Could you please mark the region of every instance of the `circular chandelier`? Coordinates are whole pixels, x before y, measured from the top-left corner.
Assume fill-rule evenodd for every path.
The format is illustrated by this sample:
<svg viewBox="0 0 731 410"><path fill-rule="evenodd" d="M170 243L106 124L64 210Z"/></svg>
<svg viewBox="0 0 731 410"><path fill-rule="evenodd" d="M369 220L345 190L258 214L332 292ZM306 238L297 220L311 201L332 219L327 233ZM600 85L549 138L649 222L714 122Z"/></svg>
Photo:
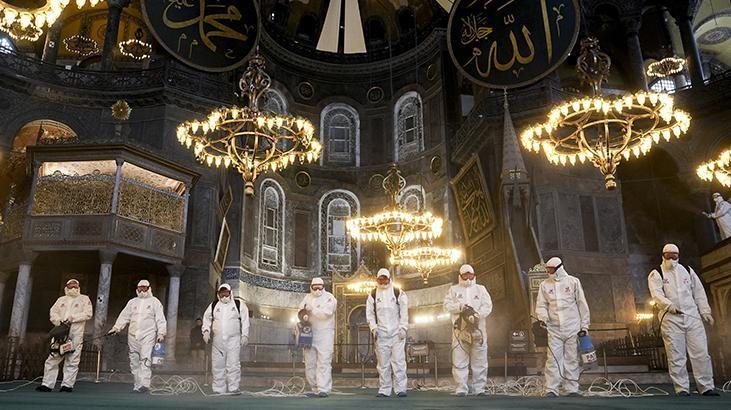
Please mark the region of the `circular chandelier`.
<svg viewBox="0 0 731 410"><path fill-rule="evenodd" d="M378 241L385 244L393 256L399 257L402 251L408 243L418 240L429 240L439 237L442 232L443 220L429 212L421 213L412 213L402 209L397 200L398 196L406 183L397 166L393 165L383 182L383 187L390 198L390 203L383 211L371 216L348 219L346 226L350 235L362 241Z"/></svg>
<svg viewBox="0 0 731 410"><path fill-rule="evenodd" d="M577 61L577 70L582 78L592 86L593 96L571 100L556 107L549 112L546 122L528 127L521 133L521 143L525 149L538 153L542 150L550 163L557 165L572 165L588 161L598 168L605 178L605 187L609 190L616 188L616 169L621 160L646 154L661 138L669 142L671 136L679 137L688 131L691 118L687 112L674 108L672 96L662 93L642 92L611 99L600 96L601 84L608 75L610 63L609 57L598 50L598 39L588 38L581 41L582 52Z"/></svg>
<svg viewBox="0 0 731 410"><path fill-rule="evenodd" d="M259 111L258 100L270 87L271 79L265 71L265 59L258 54L252 57L239 82L239 87L248 100L248 105L243 107L235 106L218 108L210 113L206 119L186 121L177 127L177 138L181 145L193 150L198 160L212 167L233 166L242 174L245 186L244 191L247 196L254 196L254 182L258 175L268 170L275 172L279 169L284 169L297 160L301 163L312 162L318 158L322 149L320 142L314 136L314 127L308 119Z"/></svg>
<svg viewBox="0 0 731 410"><path fill-rule="evenodd" d="M662 60L654 62L648 65L646 73L649 76L659 77L659 78L671 76L676 74L683 70L685 63L684 59L672 56L664 58Z"/></svg>
<svg viewBox="0 0 731 410"><path fill-rule="evenodd" d="M398 264L416 268L422 278L425 285L428 284L428 278L433 269L438 266L447 266L457 263L461 257L461 251L457 249L442 248L431 246L420 247L405 249L397 256L392 255L389 262L393 265Z"/></svg>
<svg viewBox="0 0 731 410"><path fill-rule="evenodd" d="M72 52L80 56L89 56L99 52L98 44L96 41L84 35L80 34L77 34L72 36L68 37L63 40L64 45L68 51Z"/></svg>
<svg viewBox="0 0 731 410"><path fill-rule="evenodd" d="M7 32L14 40L24 40L35 41L39 39L43 31L44 26L51 26L58 18L65 7L69 4L69 0L39 0L44 2L42 5L34 7L32 6L27 8L13 5L4 0L0 0L0 30ZM78 8L82 7L86 4L86 0L76 0L75 2ZM91 7L96 6L101 0L89 0Z"/></svg>
<svg viewBox="0 0 731 410"><path fill-rule="evenodd" d="M151 57L152 51L152 45L141 40L143 33L142 28L137 28L134 39L130 39L123 41L118 44L119 49L122 54L135 60L140 61Z"/></svg>
<svg viewBox="0 0 731 410"><path fill-rule="evenodd" d="M718 159L701 164L696 170L697 174L702 180L710 182L715 178L720 184L726 187L731 187L731 148L724 151L719 155Z"/></svg>

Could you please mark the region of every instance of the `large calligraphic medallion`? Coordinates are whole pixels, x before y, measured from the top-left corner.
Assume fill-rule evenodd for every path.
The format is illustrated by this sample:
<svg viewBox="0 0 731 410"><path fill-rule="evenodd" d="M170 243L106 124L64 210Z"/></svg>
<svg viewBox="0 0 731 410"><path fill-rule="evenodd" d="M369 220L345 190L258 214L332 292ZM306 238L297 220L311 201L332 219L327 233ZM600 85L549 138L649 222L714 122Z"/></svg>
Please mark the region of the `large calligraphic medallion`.
<svg viewBox="0 0 731 410"><path fill-rule="evenodd" d="M566 59L576 41L579 30L580 12L578 0L457 0L451 11L448 26L448 44L451 58L463 74L477 84L491 88L513 88L528 85L547 75Z"/></svg>
<svg viewBox="0 0 731 410"><path fill-rule="evenodd" d="M243 64L256 45L259 31L259 19L258 6L254 0L142 0L142 10L146 23L159 43L172 55L184 63L200 70L212 72L229 71Z"/></svg>

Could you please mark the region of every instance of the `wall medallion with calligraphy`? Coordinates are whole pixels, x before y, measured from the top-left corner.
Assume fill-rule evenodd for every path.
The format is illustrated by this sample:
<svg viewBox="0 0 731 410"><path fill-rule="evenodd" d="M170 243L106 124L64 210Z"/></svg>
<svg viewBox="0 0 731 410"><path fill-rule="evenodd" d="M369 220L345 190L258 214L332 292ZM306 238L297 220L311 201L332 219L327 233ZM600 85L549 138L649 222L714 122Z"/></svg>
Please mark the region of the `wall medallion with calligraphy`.
<svg viewBox="0 0 731 410"><path fill-rule="evenodd" d="M475 83L490 88L512 88L524 86L534 82L549 74L565 60L576 41L579 32L580 12L578 0L457 0L451 11L448 26L448 45L452 60L462 73Z"/></svg>
<svg viewBox="0 0 731 410"><path fill-rule="evenodd" d="M243 64L256 46L259 32L259 17L258 6L254 0L143 0L141 4L145 21L159 43L172 55L184 63L200 70L212 72L229 71Z"/></svg>

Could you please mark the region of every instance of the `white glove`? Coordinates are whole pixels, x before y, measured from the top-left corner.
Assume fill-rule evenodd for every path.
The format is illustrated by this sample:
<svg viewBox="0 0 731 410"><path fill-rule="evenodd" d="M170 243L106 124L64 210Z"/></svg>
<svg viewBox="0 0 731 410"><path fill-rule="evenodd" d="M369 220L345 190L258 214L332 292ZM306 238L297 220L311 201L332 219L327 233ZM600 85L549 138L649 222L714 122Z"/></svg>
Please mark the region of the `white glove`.
<svg viewBox="0 0 731 410"><path fill-rule="evenodd" d="M402 329L399 329L398 332L398 336L400 340L402 340L406 338L406 330Z"/></svg>
<svg viewBox="0 0 731 410"><path fill-rule="evenodd" d="M245 335L242 335L241 338L241 345L244 346L248 345L249 337Z"/></svg>
<svg viewBox="0 0 731 410"><path fill-rule="evenodd" d="M157 338L157 342L160 343L162 343L164 340L164 335L159 335Z"/></svg>
<svg viewBox="0 0 731 410"><path fill-rule="evenodd" d="M115 328L113 328L108 331L107 335L111 336L115 335L119 333L119 330Z"/></svg>
<svg viewBox="0 0 731 410"><path fill-rule="evenodd" d="M704 321L705 321L712 326L714 325L714 320L711 314L710 313L706 313L701 315Z"/></svg>
<svg viewBox="0 0 731 410"><path fill-rule="evenodd" d="M677 314L677 310L675 306L672 304L671 304L667 306L667 312L673 314Z"/></svg>
<svg viewBox="0 0 731 410"><path fill-rule="evenodd" d="M378 336L378 332L377 328L373 329L372 328L371 332L373 336L374 340L376 340Z"/></svg>
<svg viewBox="0 0 731 410"><path fill-rule="evenodd" d="M210 333L208 331L204 331L202 335L203 337L204 343L209 343L210 339Z"/></svg>

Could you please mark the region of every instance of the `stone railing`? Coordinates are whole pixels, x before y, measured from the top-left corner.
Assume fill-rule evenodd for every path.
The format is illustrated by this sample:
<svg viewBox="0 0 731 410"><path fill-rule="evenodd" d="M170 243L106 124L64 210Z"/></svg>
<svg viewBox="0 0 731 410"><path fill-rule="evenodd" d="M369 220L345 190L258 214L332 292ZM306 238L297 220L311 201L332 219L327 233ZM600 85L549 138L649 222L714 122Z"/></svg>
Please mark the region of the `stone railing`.
<svg viewBox="0 0 731 410"><path fill-rule="evenodd" d="M185 198L169 190L163 190L144 184L132 179L123 178L120 187L117 214L130 219L179 232L182 232L182 228L185 205Z"/></svg>
<svg viewBox="0 0 731 410"><path fill-rule="evenodd" d="M166 60L160 66L146 70L128 71L100 71L80 69L67 69L66 67L47 63L24 55L13 53L0 53L0 77L6 77L5 81L23 82L48 85L75 90L81 90L85 93L125 92L132 94L136 92L147 92L163 89L170 90L201 98L224 102L229 102L233 100L234 85L220 74L211 74L194 71L170 60Z"/></svg>
<svg viewBox="0 0 731 410"><path fill-rule="evenodd" d="M106 214L111 212L114 181L114 175L95 174L76 176L63 175L59 173L38 178L33 202L32 213L40 215L83 215Z"/></svg>

